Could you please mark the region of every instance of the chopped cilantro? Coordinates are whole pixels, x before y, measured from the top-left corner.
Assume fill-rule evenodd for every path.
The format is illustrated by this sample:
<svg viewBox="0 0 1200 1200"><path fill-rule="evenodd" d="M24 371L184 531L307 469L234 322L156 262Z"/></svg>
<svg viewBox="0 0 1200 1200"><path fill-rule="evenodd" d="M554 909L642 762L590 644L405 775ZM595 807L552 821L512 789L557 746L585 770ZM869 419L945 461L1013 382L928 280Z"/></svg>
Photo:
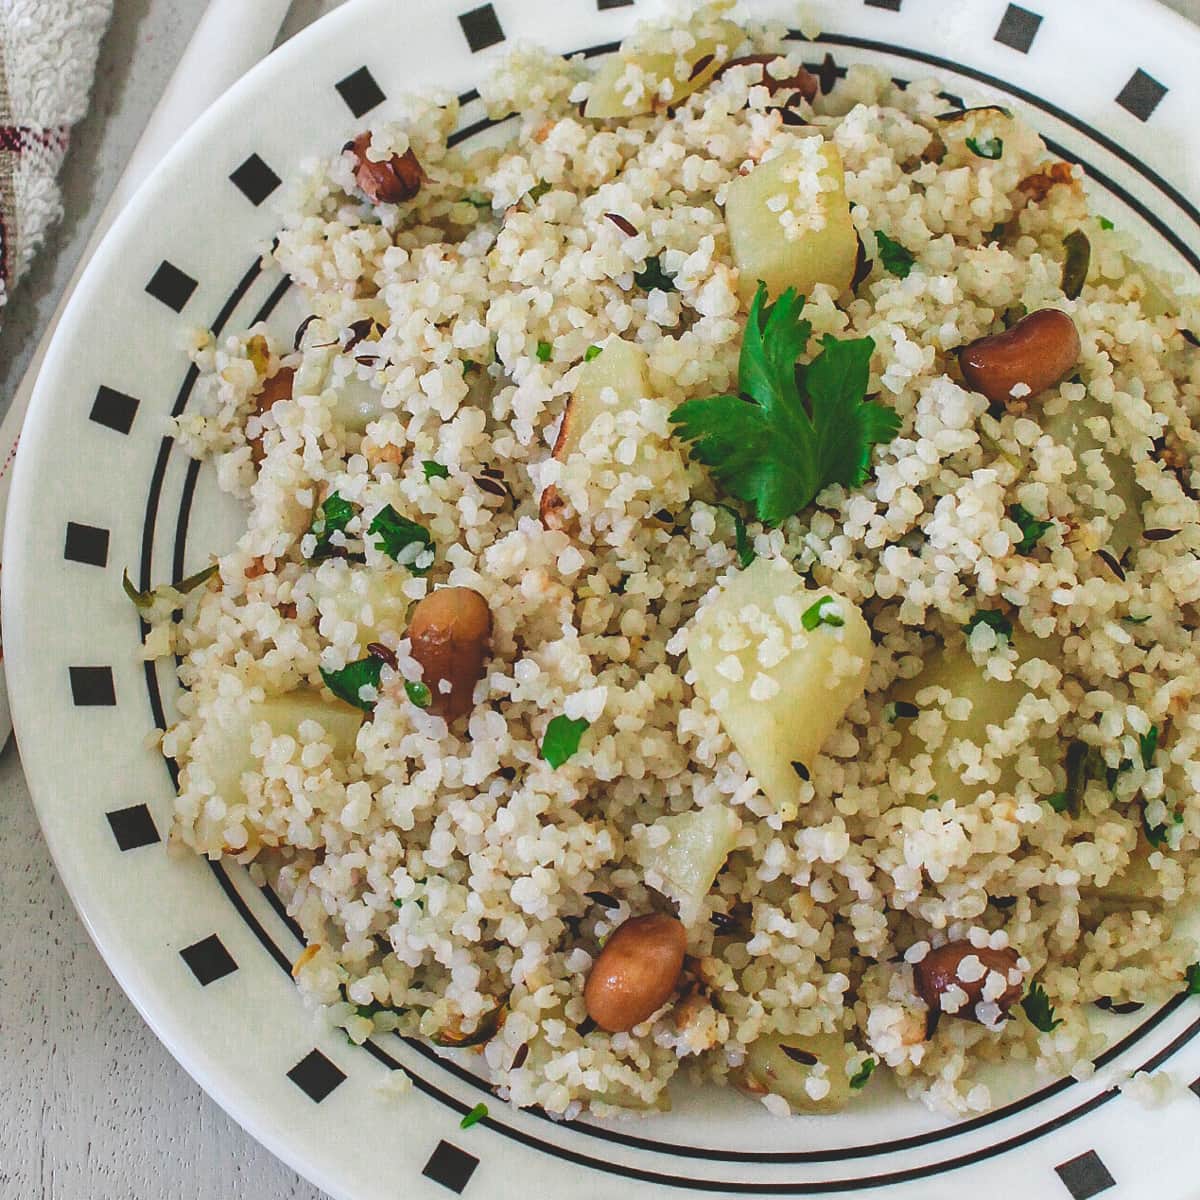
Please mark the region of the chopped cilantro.
<svg viewBox="0 0 1200 1200"><path fill-rule="evenodd" d="M1140 753L1144 769L1151 770L1159 739L1159 730L1157 725L1152 725L1147 733L1139 736L1139 743Z"/></svg>
<svg viewBox="0 0 1200 1200"><path fill-rule="evenodd" d="M885 719L890 723L894 723L900 719L910 719L917 716L920 710L917 705L906 701L894 701L886 704L884 708Z"/></svg>
<svg viewBox="0 0 1200 1200"><path fill-rule="evenodd" d="M410 701L419 708L426 709L432 704L432 695L430 689L425 683L418 681L405 681L405 691Z"/></svg>
<svg viewBox="0 0 1200 1200"><path fill-rule="evenodd" d="M1114 223L1109 219L1103 216L1098 216L1097 219L1100 228L1107 231L1112 231L1115 227Z"/></svg>
<svg viewBox="0 0 1200 1200"><path fill-rule="evenodd" d="M460 1128L464 1130L468 1129L488 1116L488 1108L486 1104L481 1102L473 1107L462 1119L460 1123Z"/></svg>
<svg viewBox="0 0 1200 1200"><path fill-rule="evenodd" d="M447 478L449 475L449 469L444 465L432 460L426 460L422 462L422 467L426 480L430 480L434 478Z"/></svg>
<svg viewBox="0 0 1200 1200"><path fill-rule="evenodd" d="M1066 791L1052 794L1044 798L1047 804L1051 807L1053 811L1060 813L1068 811L1071 806L1071 800Z"/></svg>
<svg viewBox="0 0 1200 1200"><path fill-rule="evenodd" d="M740 566L744 569L754 562L756 555L743 518L734 508L728 505L720 504L715 506L726 512L731 518L734 524L735 544Z"/></svg>
<svg viewBox="0 0 1200 1200"><path fill-rule="evenodd" d="M994 161L1002 157L1004 146L1003 139L996 137L978 139L971 137L966 137L965 144L972 153L981 158Z"/></svg>
<svg viewBox="0 0 1200 1200"><path fill-rule="evenodd" d="M834 627L841 627L845 625L845 620L837 609L834 597L826 595L809 607L802 615L801 619L803 627L806 631L812 631L822 624Z"/></svg>
<svg viewBox="0 0 1200 1200"><path fill-rule="evenodd" d="M1138 617L1130 615L1126 615L1121 618L1123 622L1135 625L1140 625L1148 622L1151 618L1151 614L1148 614Z"/></svg>
<svg viewBox="0 0 1200 1200"><path fill-rule="evenodd" d="M369 712L374 708L374 700L364 700L360 695L361 688L368 686L378 690L383 664L381 659L374 656L369 656L364 659L356 661L337 671L328 671L321 667L321 675L326 685L335 696L354 706Z"/></svg>
<svg viewBox="0 0 1200 1200"><path fill-rule="evenodd" d="M670 291L676 290L673 278L664 271L659 255L646 259L646 264L642 271L633 273L636 285L647 291L655 290Z"/></svg>
<svg viewBox="0 0 1200 1200"><path fill-rule="evenodd" d="M208 567L178 582L142 591L136 589L126 569L123 573L123 589L133 604L140 610L151 609L159 598L160 591L177 593L181 596L185 596L203 585L218 572L219 565L215 563Z"/></svg>
<svg viewBox="0 0 1200 1200"><path fill-rule="evenodd" d="M881 230L875 230L875 236L877 241L880 260L885 269L899 278L907 278L915 262L915 255L902 244L892 239Z"/></svg>
<svg viewBox="0 0 1200 1200"><path fill-rule="evenodd" d="M399 515L389 503L376 514L369 527L368 535L380 537L377 547L399 564L405 566L415 575L424 575L429 569L429 564L418 566L417 561L432 544L432 537L425 528Z"/></svg>
<svg viewBox="0 0 1200 1200"><path fill-rule="evenodd" d="M589 721L582 719L572 719L562 715L557 715L549 722L541 746L541 755L553 768L557 769L577 752L583 733L589 726Z"/></svg>
<svg viewBox="0 0 1200 1200"><path fill-rule="evenodd" d="M1027 994L1020 1002L1026 1016L1034 1027L1043 1033L1050 1033L1062 1023L1062 1019L1056 1019L1054 1009L1050 1002L1047 994L1041 984L1035 981L1031 985Z"/></svg>
<svg viewBox="0 0 1200 1200"><path fill-rule="evenodd" d="M968 638L979 625L987 625L995 631L998 637L1011 638L1013 630L1011 621L997 610L980 610L970 619L965 627L965 632Z"/></svg>
<svg viewBox="0 0 1200 1200"><path fill-rule="evenodd" d="M1021 529L1022 537L1015 547L1018 553L1028 555L1046 532L1053 527L1054 521L1043 521L1036 518L1018 503L1010 506L1006 512L1009 517Z"/></svg>
<svg viewBox="0 0 1200 1200"><path fill-rule="evenodd" d="M310 532L315 535L317 543L310 560L315 561L335 555L338 549L330 540L335 532L344 532L349 522L360 510L356 504L343 498L335 490L323 503L310 528Z"/></svg>
<svg viewBox="0 0 1200 1200"><path fill-rule="evenodd" d="M1091 252L1090 241L1082 230L1076 229L1067 235L1063 242L1065 253L1061 279L1062 292L1069 299L1076 299L1080 294L1086 281L1090 264Z"/></svg>
<svg viewBox="0 0 1200 1200"><path fill-rule="evenodd" d="M1169 827L1166 823L1154 826L1150 825L1146 813L1146 804L1142 806L1142 826L1148 842L1153 848L1159 848L1168 844L1168 835ZM1181 813L1171 814L1171 824L1178 826L1183 824L1184 818Z"/></svg>
<svg viewBox="0 0 1200 1200"><path fill-rule="evenodd" d="M603 347L593 344L588 347L583 358L585 362L591 362L603 352Z"/></svg>
<svg viewBox="0 0 1200 1200"><path fill-rule="evenodd" d="M1186 971L1185 978L1188 995L1200 995L1200 964L1191 964Z"/></svg>
<svg viewBox="0 0 1200 1200"><path fill-rule="evenodd" d="M861 1090L868 1082L877 1064L877 1060L873 1057L868 1057L863 1062L855 1074L850 1078L849 1085L852 1090Z"/></svg>
<svg viewBox="0 0 1200 1200"><path fill-rule="evenodd" d="M531 201L535 202L551 190L551 183L544 181L539 181L536 185L529 190L528 195Z"/></svg>
<svg viewBox="0 0 1200 1200"><path fill-rule="evenodd" d="M796 365L810 338L811 324L800 317L804 301L789 287L775 304L768 304L765 284L760 284L747 321L739 362L739 390L746 395L723 395L685 402L670 414L681 438L692 443L691 456L710 467L729 493L753 505L757 519L774 526L806 507L823 488L836 482L852 488L866 480L873 446L893 440L901 424L895 412L866 398L873 339L839 340L825 335L820 353L804 368Z"/></svg>
<svg viewBox="0 0 1200 1200"><path fill-rule="evenodd" d="M550 361L553 353L553 347L549 342L543 341L537 342L536 355L538 361L545 363Z"/></svg>

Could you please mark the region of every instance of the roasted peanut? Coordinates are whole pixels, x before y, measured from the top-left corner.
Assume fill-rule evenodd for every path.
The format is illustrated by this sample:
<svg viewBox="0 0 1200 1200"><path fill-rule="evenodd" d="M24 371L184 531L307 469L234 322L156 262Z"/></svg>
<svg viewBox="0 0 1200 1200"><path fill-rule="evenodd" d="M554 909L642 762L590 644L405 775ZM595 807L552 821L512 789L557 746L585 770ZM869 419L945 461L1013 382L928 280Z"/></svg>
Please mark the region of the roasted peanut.
<svg viewBox="0 0 1200 1200"><path fill-rule="evenodd" d="M1061 310L1047 308L1033 312L1004 332L979 339L959 351L959 361L964 377L971 388L983 394L992 404L1005 405L1014 401L1013 389L1022 384L1029 389L1024 395L1035 395L1061 381L1077 363L1080 352L1080 340L1072 319Z"/></svg>
<svg viewBox="0 0 1200 1200"><path fill-rule="evenodd" d="M913 968L915 990L928 1006L931 1014L947 1014L973 1020L981 1020L975 1008L982 1001L986 982L993 973L1002 975L1005 986L1003 992L992 999L1002 1014L1021 996L1022 982L1011 983L1010 973L1018 968L1019 955L1012 948L994 950L988 947L979 948L967 940L958 940L930 950ZM953 1012L943 1007L941 997L953 987L959 988L966 997Z"/></svg>
<svg viewBox="0 0 1200 1200"><path fill-rule="evenodd" d="M382 203L397 204L411 199L417 195L426 178L423 168L410 147L403 155L394 155L389 159L379 162L371 160L366 154L371 144L371 134L365 131L355 139L350 148L355 156L355 181L367 199L376 204Z"/></svg>
<svg viewBox="0 0 1200 1200"><path fill-rule="evenodd" d="M597 1025L609 1032L627 1031L648 1018L667 1001L677 984L682 971L686 946L686 934L683 926L676 918L663 914L651 914L627 920L613 933L595 960L586 982L584 996L588 1014Z"/></svg>
<svg viewBox="0 0 1200 1200"><path fill-rule="evenodd" d="M259 416L269 412L278 401L292 398L292 394L295 372L292 368L280 368L275 375L265 381L254 399L254 413ZM264 456L262 431L257 435L249 439L252 461L256 464L261 463Z"/></svg>
<svg viewBox="0 0 1200 1200"><path fill-rule="evenodd" d="M412 655L423 668L423 682L430 688L432 712L451 722L471 710L475 684L482 678L492 629L492 617L486 600L476 590L460 587L445 587L432 592L418 603L413 612L408 631ZM439 685L444 681L449 684L450 691L443 691Z"/></svg>

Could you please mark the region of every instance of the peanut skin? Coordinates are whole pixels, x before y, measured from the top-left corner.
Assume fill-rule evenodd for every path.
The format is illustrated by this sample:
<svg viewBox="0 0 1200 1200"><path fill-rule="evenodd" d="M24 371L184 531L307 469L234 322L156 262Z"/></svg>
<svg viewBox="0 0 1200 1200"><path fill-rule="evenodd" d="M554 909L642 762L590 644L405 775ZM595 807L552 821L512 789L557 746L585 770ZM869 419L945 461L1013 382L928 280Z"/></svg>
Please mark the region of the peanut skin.
<svg viewBox="0 0 1200 1200"><path fill-rule="evenodd" d="M1012 389L1020 383L1031 389L1026 397L1036 395L1061 381L1077 363L1081 348L1078 333L1071 318L1060 310L1047 308L1033 312L1004 332L977 340L959 351L959 361L964 377L971 388L983 394L993 405L1007 405L1013 403Z"/></svg>
<svg viewBox="0 0 1200 1200"><path fill-rule="evenodd" d="M599 1027L609 1032L626 1031L643 1022L665 1003L675 989L682 971L686 946L686 935L683 925L673 917L663 914L650 914L628 920L613 933L594 962L585 986L584 997L588 1014Z"/></svg>
<svg viewBox="0 0 1200 1200"><path fill-rule="evenodd" d="M373 161L366 154L371 144L371 133L362 133L353 141L352 150L355 157L355 181L368 200L375 204L383 203L396 204L409 200L416 196L425 180L424 171L411 148L403 155L395 155L382 162Z"/></svg>
<svg viewBox="0 0 1200 1200"><path fill-rule="evenodd" d="M295 372L292 368L279 368L275 375L265 381L254 400L256 414L261 415L267 413L278 401L291 398L292 394ZM256 465L260 463L264 456L262 433L249 440L252 460Z"/></svg>
<svg viewBox="0 0 1200 1200"><path fill-rule="evenodd" d="M941 1014L940 996L954 984L966 993L967 1001L954 1015L967 1019L976 1019L975 1007L980 1001L988 973L995 971L1004 975L1007 982L1008 972L1017 966L1019 955L1012 948L997 950L975 947L967 940L959 940L930 950L926 956L913 967L914 984L918 994L925 1002L932 1013ZM967 982L958 977L958 968L963 959L973 955L988 969L981 978ZM1008 983L1005 992L995 1001L1002 1013L1021 996L1022 985Z"/></svg>
<svg viewBox="0 0 1200 1200"><path fill-rule="evenodd" d="M447 586L432 592L417 604L413 612L408 631L412 655L423 667L423 681L432 692L430 710L450 722L471 710L475 684L482 678L492 630L492 618L486 599L473 589ZM449 682L450 690L444 693L438 685L443 681Z"/></svg>

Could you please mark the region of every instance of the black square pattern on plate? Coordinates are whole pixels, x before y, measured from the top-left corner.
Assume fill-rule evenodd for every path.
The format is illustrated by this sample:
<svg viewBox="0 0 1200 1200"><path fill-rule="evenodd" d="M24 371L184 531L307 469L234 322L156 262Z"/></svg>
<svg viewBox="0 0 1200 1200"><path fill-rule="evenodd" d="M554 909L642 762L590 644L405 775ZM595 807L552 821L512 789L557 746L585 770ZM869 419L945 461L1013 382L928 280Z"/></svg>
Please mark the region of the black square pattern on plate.
<svg viewBox="0 0 1200 1200"><path fill-rule="evenodd" d="M160 837L149 809L144 803L119 810L108 812L106 816L120 851L127 851L159 842Z"/></svg>
<svg viewBox="0 0 1200 1200"><path fill-rule="evenodd" d="M315 1102L320 1103L346 1079L346 1075L333 1063L317 1050L314 1050L287 1072L288 1077Z"/></svg>
<svg viewBox="0 0 1200 1200"><path fill-rule="evenodd" d="M181 312L197 287L197 281L169 262L163 260L146 287L146 292L176 312Z"/></svg>
<svg viewBox="0 0 1200 1200"><path fill-rule="evenodd" d="M903 0L865 0L865 6L893 11L900 11Z"/></svg>
<svg viewBox="0 0 1200 1200"><path fill-rule="evenodd" d="M106 666L74 666L69 668L70 682L74 706L79 707L107 707L116 705L114 681L111 668Z"/></svg>
<svg viewBox="0 0 1200 1200"><path fill-rule="evenodd" d="M1191 1091L1200 1099L1200 1078L1199 1078L1189 1085Z"/></svg>
<svg viewBox="0 0 1200 1200"><path fill-rule="evenodd" d="M458 1194L462 1193L478 1165L479 1159L442 1139L422 1170L422 1174Z"/></svg>
<svg viewBox="0 0 1200 1200"><path fill-rule="evenodd" d="M364 66L338 82L335 87L355 117L361 117L382 103L386 97L368 68Z"/></svg>
<svg viewBox="0 0 1200 1200"><path fill-rule="evenodd" d="M1088 1151L1056 1167L1055 1170L1074 1200L1087 1200L1114 1186L1115 1181L1095 1151Z"/></svg>
<svg viewBox="0 0 1200 1200"><path fill-rule="evenodd" d="M139 403L137 399L105 386L101 386L98 390L90 414L91 420L122 434L129 434Z"/></svg>
<svg viewBox="0 0 1200 1200"><path fill-rule="evenodd" d="M101 567L107 566L109 542L109 530L73 522L68 522L66 530L64 556L65 560Z"/></svg>
<svg viewBox="0 0 1200 1200"><path fill-rule="evenodd" d="M202 986L206 986L236 971L237 963L230 954L216 935L211 935L187 947L180 952L182 958Z"/></svg>
<svg viewBox="0 0 1200 1200"><path fill-rule="evenodd" d="M1141 69L1137 69L1117 97L1117 103L1142 121L1147 121L1167 93L1167 88Z"/></svg>
<svg viewBox="0 0 1200 1200"><path fill-rule="evenodd" d="M635 0L597 0L599 10L603 11L623 7L631 6Z"/></svg>
<svg viewBox="0 0 1200 1200"><path fill-rule="evenodd" d="M1009 4L995 36L994 40L1023 53L1028 53L1038 32L1043 16L1015 4Z"/></svg>
<svg viewBox="0 0 1200 1200"><path fill-rule="evenodd" d="M477 52L504 41L505 37L493 5L488 3L460 15L458 19L472 51Z"/></svg>
<svg viewBox="0 0 1200 1200"><path fill-rule="evenodd" d="M259 155L254 152L230 175L230 179L255 207L259 206L280 186L281 180Z"/></svg>

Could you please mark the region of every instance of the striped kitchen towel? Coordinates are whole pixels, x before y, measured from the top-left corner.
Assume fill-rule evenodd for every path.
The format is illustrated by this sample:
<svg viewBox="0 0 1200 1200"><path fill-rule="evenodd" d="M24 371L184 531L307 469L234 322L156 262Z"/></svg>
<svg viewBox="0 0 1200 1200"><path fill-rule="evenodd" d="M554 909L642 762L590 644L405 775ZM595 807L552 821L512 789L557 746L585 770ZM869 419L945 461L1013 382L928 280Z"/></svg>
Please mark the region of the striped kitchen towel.
<svg viewBox="0 0 1200 1200"><path fill-rule="evenodd" d="M50 225L62 214L56 177L65 153L70 129L86 110L99 44L111 12L111 0L0 0L0 315ZM0 397L0 405L6 404L10 397Z"/></svg>

